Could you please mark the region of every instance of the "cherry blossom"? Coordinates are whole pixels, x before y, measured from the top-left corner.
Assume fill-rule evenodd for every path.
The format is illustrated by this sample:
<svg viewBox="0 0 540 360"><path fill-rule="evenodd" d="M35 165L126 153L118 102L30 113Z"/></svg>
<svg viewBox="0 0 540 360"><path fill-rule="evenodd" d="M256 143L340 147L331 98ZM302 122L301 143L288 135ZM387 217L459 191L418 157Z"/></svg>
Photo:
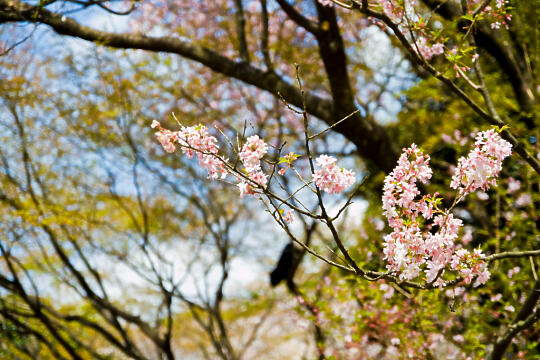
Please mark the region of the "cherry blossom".
<svg viewBox="0 0 540 360"><path fill-rule="evenodd" d="M284 156L285 157L280 158L279 164L284 163L288 164L287 165L287 167L280 169L278 172L282 177L288 169L292 166L292 163L301 155L296 154L293 152L288 152L290 153Z"/></svg>
<svg viewBox="0 0 540 360"><path fill-rule="evenodd" d="M246 142L243 146L241 152L238 154L247 173L247 176L251 181L264 187L267 185L268 177L262 170L260 159L268 152L268 146L257 134L252 136L248 137ZM240 192L240 196L243 197L247 194L253 195L255 192L253 186L249 182L242 178L241 181L238 185Z"/></svg>
<svg viewBox="0 0 540 360"><path fill-rule="evenodd" d="M191 158L195 152L200 165L207 170L209 174L209 178L214 179L218 178L220 174L223 179L227 173L223 162L217 155L219 149L217 145L217 139L213 136L209 136L207 127L203 125L197 125L199 126L183 127L177 134L178 143L181 147L182 152Z"/></svg>
<svg viewBox="0 0 540 360"><path fill-rule="evenodd" d="M158 140L161 144L164 150L169 153L173 153L176 149L174 143L176 140L176 133L166 129L161 129L160 131L155 134Z"/></svg>
<svg viewBox="0 0 540 360"><path fill-rule="evenodd" d="M416 46L418 47L418 51L426 60L430 60L433 56L443 54L444 52L444 45L441 43L436 43L430 46L428 43L428 39L426 37L422 36L418 38L416 42Z"/></svg>
<svg viewBox="0 0 540 360"><path fill-rule="evenodd" d="M261 169L260 163L260 159L268 152L268 146L258 135L254 135L247 138L247 140L239 154L239 156L243 164L247 171L257 171Z"/></svg>
<svg viewBox="0 0 540 360"><path fill-rule="evenodd" d="M475 249L472 253L455 245L463 224L462 220L455 218L450 209L442 210L437 207L439 201L438 194L422 196L416 182L427 183L433 174L429 166L430 158L413 144L410 148L404 149L396 167L385 179L382 200L383 213L394 231L384 237L383 251L388 270L399 273L400 279L409 280L418 277L423 270L427 282L441 287L446 284L442 277L449 266L461 276L468 285L476 277L475 286L483 284L491 277L481 249ZM494 131L477 133L475 148L468 157L474 159L468 162L461 158L458 168L463 175L455 178L453 182L459 187L457 200L462 199L465 194L480 188L486 189L488 183L493 184L501 169L501 161L510 154L511 146ZM471 234L466 234L464 243L469 243Z"/></svg>
<svg viewBox="0 0 540 360"><path fill-rule="evenodd" d="M468 154L467 159L463 157L459 159L457 168L450 185L454 189L458 189L458 201L463 199L466 195L480 188L485 191L489 189L491 185L496 186L496 178L502 169L502 161L511 154L512 145L501 137L494 129L477 133L475 146L473 150Z"/></svg>
<svg viewBox="0 0 540 360"><path fill-rule="evenodd" d="M518 180L512 177L511 177L507 179L508 185L508 193L511 194L512 194L518 191L521 187L521 182Z"/></svg>
<svg viewBox="0 0 540 360"><path fill-rule="evenodd" d="M295 218L294 213L292 210L288 210L290 211L287 211L284 217L284 221L285 220L287 224L292 224Z"/></svg>
<svg viewBox="0 0 540 360"><path fill-rule="evenodd" d="M520 208L528 206L532 204L532 198L530 194L526 193L521 193L517 198L514 203L517 208Z"/></svg>
<svg viewBox="0 0 540 360"><path fill-rule="evenodd" d="M191 159L195 153L201 167L207 169L210 179L216 179L221 176L223 179L227 173L224 162L218 155L219 150L216 138L208 134L208 130L206 126L202 125L187 127L182 126L180 131L174 132L170 130L163 128L158 121L153 120L150 128L158 128L159 130L155 135L165 151L172 154L176 149L175 142L179 145L183 153Z"/></svg>
<svg viewBox="0 0 540 360"><path fill-rule="evenodd" d="M351 170L340 168L336 165L336 158L322 154L316 160L316 164L319 168L313 174L313 180L318 188L331 194L336 194L341 192L352 185L355 181L354 172Z"/></svg>

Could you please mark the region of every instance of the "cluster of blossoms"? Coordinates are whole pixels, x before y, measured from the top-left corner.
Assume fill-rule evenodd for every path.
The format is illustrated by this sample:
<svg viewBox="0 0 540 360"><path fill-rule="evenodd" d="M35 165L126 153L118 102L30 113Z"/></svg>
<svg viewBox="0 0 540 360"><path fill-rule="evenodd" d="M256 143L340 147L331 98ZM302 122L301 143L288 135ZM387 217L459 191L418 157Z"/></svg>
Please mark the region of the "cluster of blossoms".
<svg viewBox="0 0 540 360"><path fill-rule="evenodd" d="M429 156L425 155L413 144L409 149L405 149L398 162L398 166L385 178L383 199L383 212L394 232L384 237L384 258L388 261L387 268L400 274L401 279L414 279L424 270L427 282L440 286L445 286L442 276L448 265L462 276L465 282L469 284L476 275L475 286L485 283L490 275L481 250L476 250L472 253L465 249L455 246L459 231L463 225L462 221L454 217L450 210L441 211L437 206L440 200L437 194L418 197L421 193L416 184L418 181L426 184L433 174L429 166ZM502 160L511 154L511 145L500 137L495 130L478 133L475 147L466 159L460 159L458 170L452 181L452 187L458 190L457 202L467 194L479 188L487 190L490 184L496 185L494 179L500 172ZM427 220L433 221L428 227ZM428 230L438 228L435 232Z"/></svg>
<svg viewBox="0 0 540 360"><path fill-rule="evenodd" d="M491 29L500 29L501 25L504 25L507 30L512 17L512 15L508 13L506 6L507 0L495 0L495 6L487 6L483 9L482 14L491 18L490 23ZM476 6L480 6L483 2L483 0L469 0L470 6L472 5Z"/></svg>
<svg viewBox="0 0 540 360"><path fill-rule="evenodd" d="M478 275L474 285L484 284L489 279L490 273L487 268L487 264L482 260L484 256L481 249L474 249L472 253L462 248L455 251L451 261L451 267L459 272L459 273L464 279L465 283L470 283L474 275Z"/></svg>
<svg viewBox="0 0 540 360"><path fill-rule="evenodd" d="M399 25L401 32L406 36L410 36L409 28L413 27L417 30L413 42L413 49L417 51L424 59L429 60L436 55L440 55L444 53L444 46L442 42L430 38L429 34L425 31L426 25L422 17L417 15L414 8L415 2L414 0L407 0L402 2L398 2L389 0L379 0L379 2L385 15L395 23Z"/></svg>
<svg viewBox="0 0 540 360"><path fill-rule="evenodd" d="M282 177L285 173L287 169L288 170L292 165L292 164L300 155L293 153L295 152L290 152L290 153L281 158L280 159L279 164L284 163L288 164L287 165L286 167L279 170L278 172Z"/></svg>
<svg viewBox="0 0 540 360"><path fill-rule="evenodd" d="M288 210L285 214L284 219L286 223L287 223L291 225L295 218L294 213L292 210Z"/></svg>
<svg viewBox="0 0 540 360"><path fill-rule="evenodd" d="M165 151L171 153L175 151L175 143L178 143L183 153L192 158L195 152L200 165L208 171L209 178L216 179L219 177L223 178L228 174L223 161L218 155L217 139L213 136L209 135L207 127L202 125L186 127L182 126L180 131L175 132L161 127L160 123L154 120L151 127L160 129L155 135Z"/></svg>
<svg viewBox="0 0 540 360"><path fill-rule="evenodd" d="M240 159L247 173L248 178L254 182L262 186L267 186L268 176L262 171L260 159L268 152L268 146L258 135L254 135L247 138L247 140L239 154ZM253 187L245 180L241 179L237 185L240 191L240 196L243 197L247 194L254 194Z"/></svg>
<svg viewBox="0 0 540 360"><path fill-rule="evenodd" d="M416 40L416 46L421 56L427 60L429 60L436 55L440 55L444 53L444 45L438 42L430 46L426 37L422 36Z"/></svg>
<svg viewBox="0 0 540 360"><path fill-rule="evenodd" d="M436 359L472 360L456 343L466 342L467 333L461 332L456 335L456 329L460 326L462 315L457 312L448 313L443 320L437 319L439 327L427 333L410 325L420 322L425 326L433 324L436 317L432 316L437 308L437 303L432 301L437 294L428 294L429 300L423 300L421 307L419 301L390 300L394 295L394 288L384 282L360 282L353 288L337 274L332 274L321 279L317 286L317 296L304 295L297 297L299 305L296 309L302 320L296 325L304 327L306 331L311 327L306 318L310 319L332 337L332 341L323 342L318 350L328 358L346 360L420 359L424 357L418 354L429 354ZM463 297L472 301L476 301L475 295L468 295L462 287L464 292Z"/></svg>
<svg viewBox="0 0 540 360"><path fill-rule="evenodd" d="M413 49L426 60L430 60L434 55L440 55L444 53L444 46L441 39L436 39L431 35L425 22L425 16L418 14L415 8L416 0L410 0L399 1L391 0L377 0L375 1L389 19L398 26L402 34L409 38ZM512 15L508 13L506 6L507 0L495 0L495 6L485 6L479 14L480 18L487 18L492 29L499 29L503 24L507 29ZM467 6L469 9L469 14L465 17L473 22L473 12L480 6L484 6L484 0L467 0ZM331 0L317 0L324 6L331 6L335 3ZM376 24L384 28L385 26L381 21L371 18ZM414 30L414 36L412 36L410 30ZM459 70L465 70L464 67L459 67Z"/></svg>
<svg viewBox="0 0 540 360"><path fill-rule="evenodd" d="M496 178L499 174L502 168L502 161L511 154L511 144L501 138L497 131L491 130L478 133L476 137L475 147L466 158L463 157L459 159L456 172L452 178L450 186L454 189L458 189L458 199L460 200L470 193L480 188L485 191L489 189L491 185L496 186Z"/></svg>
<svg viewBox="0 0 540 360"><path fill-rule="evenodd" d="M426 196L417 201L416 197L421 194L416 184L417 180L425 184L432 177L432 171L429 165L429 156L425 155L413 144L409 149L405 149L398 161L398 166L385 178L383 198L383 214L387 217L389 226L393 228L393 232L385 236L384 251L384 258L388 261L387 269L401 273L400 278L405 279L412 279L418 276L421 270L420 266L425 263L428 246L421 230L421 224L418 218L422 216L426 219L433 218L434 203ZM436 245L432 240L430 245Z"/></svg>
<svg viewBox="0 0 540 360"><path fill-rule="evenodd" d="M336 159L333 157L325 155L320 155L316 160L316 164L319 168L313 173L313 180L318 188L331 194L334 193L336 194L341 192L352 185L355 181L354 172L348 169L340 168L336 165Z"/></svg>
<svg viewBox="0 0 540 360"><path fill-rule="evenodd" d="M199 161L199 165L206 169L211 179L225 178L228 173L233 173L232 166L227 167L227 160L220 157L218 153L219 149L217 139L209 134L206 126L201 125L186 127L182 126L180 131L173 131L163 128L159 122L154 120L150 127L159 129L155 134L165 151L169 153L174 153L177 144L190 159L195 155ZM247 138L246 142L238 154L240 160L244 168L244 175L236 171L236 176L238 180L237 186L240 192L240 197L257 194L257 184L263 187L267 187L268 175L264 173L261 164L261 160L268 151L268 144L256 134ZM318 187L324 191L336 194L341 192L353 184L355 180L353 171L339 167L335 164L336 159L326 155L321 155L316 161L318 168L313 175L313 180ZM299 156L292 152L281 158L280 163L286 163L287 167L278 171L283 176L285 172ZM294 220L294 212L290 210L283 214L283 220L290 225Z"/></svg>

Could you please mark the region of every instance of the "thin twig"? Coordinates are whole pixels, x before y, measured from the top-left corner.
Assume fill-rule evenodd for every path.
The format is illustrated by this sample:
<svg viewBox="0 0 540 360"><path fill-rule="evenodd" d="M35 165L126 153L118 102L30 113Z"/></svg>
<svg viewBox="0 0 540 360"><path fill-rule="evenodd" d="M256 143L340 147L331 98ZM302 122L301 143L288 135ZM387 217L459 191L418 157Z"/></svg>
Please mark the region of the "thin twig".
<svg viewBox="0 0 540 360"><path fill-rule="evenodd" d="M308 137L308 140L311 140L323 134L329 130L333 128L341 123L346 120L350 118L359 112L360 110L358 109L353 112L345 117L341 119L335 123L329 126L325 129L313 135Z"/></svg>

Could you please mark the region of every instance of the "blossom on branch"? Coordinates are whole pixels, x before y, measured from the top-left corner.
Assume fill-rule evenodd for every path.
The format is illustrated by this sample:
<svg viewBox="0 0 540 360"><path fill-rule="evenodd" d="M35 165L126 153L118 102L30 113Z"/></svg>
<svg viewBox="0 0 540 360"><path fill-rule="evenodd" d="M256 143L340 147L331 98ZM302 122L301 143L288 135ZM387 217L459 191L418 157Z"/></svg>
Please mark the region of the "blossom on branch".
<svg viewBox="0 0 540 360"><path fill-rule="evenodd" d="M268 145L257 135L252 136L248 137L246 142L243 146L241 151L239 154L240 159L246 171L248 179L255 183L265 187L268 181L268 177L262 170L260 159L268 152ZM252 195L254 194L253 187L247 180L242 179L238 185L240 192L240 196L243 197L247 194Z"/></svg>
<svg viewBox="0 0 540 360"><path fill-rule="evenodd" d="M462 277L467 284L471 283L473 277L477 277L474 286L482 285L489 279L490 275L481 250L476 248L472 253L456 245L458 234L463 225L462 221L454 217L450 209L442 210L437 207L440 201L438 194L422 196L416 182L427 183L433 174L429 166L430 158L414 145L404 150L395 169L385 178L382 201L383 213L387 217L389 226L393 228L393 232L384 237L384 257L388 262L387 269L399 273L399 278L409 280L418 277L421 271L425 272L427 282L439 286L444 286L445 282L442 278L448 266ZM454 205L467 194L480 188L486 190L495 183L495 177L501 172L501 163L511 152L511 145L500 137L494 129L477 134L475 147L466 158L460 158L457 173L453 176L452 187L459 190ZM432 219L432 223L427 222Z"/></svg>
<svg viewBox="0 0 540 360"><path fill-rule="evenodd" d="M154 119L150 127L160 129L155 135L165 151L172 154L176 149L175 142L179 145L183 153L191 159L195 153L200 165L208 171L208 177L215 180L219 177L224 178L227 173L224 162L218 155L219 148L217 145L217 139L213 136L209 135L207 127L200 124L196 126L186 127L182 126L180 131L174 132L164 128Z"/></svg>
<svg viewBox="0 0 540 360"><path fill-rule="evenodd" d="M336 165L336 158L322 154L316 160L316 165L320 168L313 173L313 180L318 188L331 194L334 193L336 194L341 192L352 185L355 181L354 172L348 169L340 168Z"/></svg>
<svg viewBox="0 0 540 360"><path fill-rule="evenodd" d="M284 218L285 222L290 225L294 220L295 217L294 214L293 210L288 210L285 215Z"/></svg>
<svg viewBox="0 0 540 360"><path fill-rule="evenodd" d="M260 159L268 152L268 146L258 135L254 135L247 138L247 142L243 146L239 156L243 164L247 171L256 171L261 169L260 163Z"/></svg>
<svg viewBox="0 0 540 360"><path fill-rule="evenodd" d="M496 178L499 174L502 168L502 161L511 154L512 145L501 137L494 129L477 133L475 147L468 155L466 159L463 157L459 159L457 168L450 185L454 189L458 189L458 199L462 200L467 194L471 193L480 188L485 191L489 189L491 185L496 186Z"/></svg>

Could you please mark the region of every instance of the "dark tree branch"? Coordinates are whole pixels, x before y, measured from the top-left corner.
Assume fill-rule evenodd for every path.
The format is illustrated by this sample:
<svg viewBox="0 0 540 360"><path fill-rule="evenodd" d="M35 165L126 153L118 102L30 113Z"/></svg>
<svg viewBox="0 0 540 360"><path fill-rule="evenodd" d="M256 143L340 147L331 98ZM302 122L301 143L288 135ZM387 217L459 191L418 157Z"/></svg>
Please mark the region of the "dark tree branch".
<svg viewBox="0 0 540 360"><path fill-rule="evenodd" d="M236 10L235 15L237 38L240 56L243 62L249 63L250 61L246 35L245 28L246 23L242 1L243 0L235 0L235 4Z"/></svg>
<svg viewBox="0 0 540 360"><path fill-rule="evenodd" d="M287 0L276 0L282 9L290 19L300 26L305 29L310 33L315 34L319 32L319 28L318 24L311 20L305 17L299 12L291 5L289 4Z"/></svg>
<svg viewBox="0 0 540 360"><path fill-rule="evenodd" d="M398 152L394 145L390 140L382 128L377 127L373 119L367 120L362 122L358 122L357 107L355 103L355 98L349 76L347 58L335 10L333 7L326 7L316 2L317 11L319 20L320 31L316 34L320 56L323 61L329 82L335 109L335 114L334 121L347 117L354 113L351 120L341 123L335 127L335 130L341 133L345 133L351 131L351 127L361 128L363 132L368 133L377 138L377 142L381 144L391 156L392 161L383 168L389 170L394 167ZM365 151L369 151L366 148L368 140L365 137L357 146Z"/></svg>
<svg viewBox="0 0 540 360"><path fill-rule="evenodd" d="M534 325L534 323L540 319L540 307L537 307L539 298L540 300L540 277L535 283L534 288L525 301L513 322L502 336L499 336L489 357L488 360L498 360L502 359L505 353L506 349L510 344L513 338L521 331Z"/></svg>
<svg viewBox="0 0 540 360"><path fill-rule="evenodd" d="M273 72L273 66L270 54L268 43L269 39L268 40L269 33L268 29L269 25L267 4L267 0L260 0L261 4L262 30L261 33L261 49L264 58L264 62L268 72Z"/></svg>

